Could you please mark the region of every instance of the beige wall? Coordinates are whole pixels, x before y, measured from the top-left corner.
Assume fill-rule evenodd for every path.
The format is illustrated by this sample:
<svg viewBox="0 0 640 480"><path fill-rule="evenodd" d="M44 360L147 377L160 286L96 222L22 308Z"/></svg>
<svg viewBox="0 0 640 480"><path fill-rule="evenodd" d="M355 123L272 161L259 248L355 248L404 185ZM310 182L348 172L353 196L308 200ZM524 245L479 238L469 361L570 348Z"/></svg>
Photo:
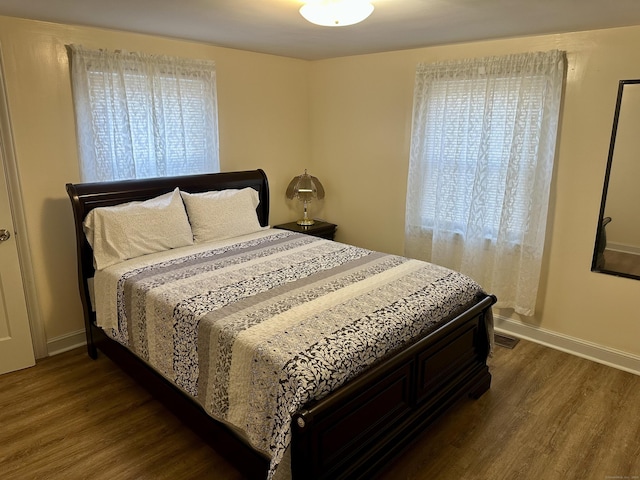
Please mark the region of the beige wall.
<svg viewBox="0 0 640 480"><path fill-rule="evenodd" d="M537 315L521 319L507 311L496 312L517 322L634 355L640 355L640 318L635 303L640 294L640 282L589 272L618 80L640 77L640 27L462 44L309 62L136 34L50 24L0 17L0 40L17 154L40 305L49 339L82 329L80 305L75 280L75 250L71 212L63 184L79 181L72 105L65 44L81 43L88 47L132 50L211 59L217 62L221 155L223 170L265 168L272 188L272 224L294 219L297 213L282 197L287 181L306 167L323 181L328 197L312 213L339 224L338 240L393 253L403 253L404 207L415 65L419 62L557 48L566 50L569 64L552 198L546 256Z"/></svg>
<svg viewBox="0 0 640 480"><path fill-rule="evenodd" d="M163 38L97 29L75 27L0 17L0 43L16 153L40 310L49 340L82 330L83 326L76 280L75 246L70 202L66 196L65 183L79 181L75 131L68 63L65 44L78 43L90 48L120 49L215 60L219 101L219 127L221 166L223 170L263 168L267 173L273 193L271 221L278 223L289 219L291 214L279 196L280 191L283 197L287 181L301 170L308 159L309 146L308 105L308 62Z"/></svg>
<svg viewBox="0 0 640 480"><path fill-rule="evenodd" d="M499 315L521 324L636 356L640 355L640 315L637 304L640 293L640 282L590 272L600 201L618 83L620 79L640 78L640 26L578 33L470 43L318 61L311 67L311 142L314 172L328 183L323 215L339 225L337 240L398 254L403 254L403 231L414 74L416 63L542 50L558 49L567 50L568 69L550 213L546 255L537 311L535 317L521 318L507 310L497 311Z"/></svg>

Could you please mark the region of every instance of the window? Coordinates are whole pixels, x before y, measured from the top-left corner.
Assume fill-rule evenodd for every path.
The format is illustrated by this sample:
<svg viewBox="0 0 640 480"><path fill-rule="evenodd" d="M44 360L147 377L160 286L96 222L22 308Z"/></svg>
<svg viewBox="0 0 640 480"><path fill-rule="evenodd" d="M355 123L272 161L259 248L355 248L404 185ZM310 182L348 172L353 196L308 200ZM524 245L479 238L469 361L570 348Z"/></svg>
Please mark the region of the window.
<svg viewBox="0 0 640 480"><path fill-rule="evenodd" d="M524 79L504 77L493 78L491 88L487 77L476 80L437 80L433 82L428 100L423 159L426 164L425 190L420 211L420 223L424 228L433 229L437 220L439 227L466 236L470 212L481 205L484 217L482 224L484 237L496 242L502 222L507 222L503 227L511 242L518 243L527 229L530 191L535 184L535 170L527 167L536 164L538 139L541 126L541 110L546 82L543 75ZM508 205L503 203L509 183L512 197ZM484 195L478 198L477 188L482 188ZM447 201L447 208L439 208L438 204ZM520 94L525 81L529 83L527 89ZM520 126L520 130L515 137L516 121ZM503 216L506 207L510 207L510 212ZM485 115L486 110L491 110L490 115ZM438 177L448 181L438 181Z"/></svg>
<svg viewBox="0 0 640 480"><path fill-rule="evenodd" d="M81 176L83 181L102 181L219 172L217 112L215 67L213 62L148 55L137 53L95 51L72 45L70 49L74 103L76 114Z"/></svg>
<svg viewBox="0 0 640 480"><path fill-rule="evenodd" d="M406 254L447 266L469 274L498 296L500 306L513 308L525 315L533 314L542 255L564 69L564 53L554 51L421 65L417 68L414 98L414 114L408 186L405 241Z"/></svg>

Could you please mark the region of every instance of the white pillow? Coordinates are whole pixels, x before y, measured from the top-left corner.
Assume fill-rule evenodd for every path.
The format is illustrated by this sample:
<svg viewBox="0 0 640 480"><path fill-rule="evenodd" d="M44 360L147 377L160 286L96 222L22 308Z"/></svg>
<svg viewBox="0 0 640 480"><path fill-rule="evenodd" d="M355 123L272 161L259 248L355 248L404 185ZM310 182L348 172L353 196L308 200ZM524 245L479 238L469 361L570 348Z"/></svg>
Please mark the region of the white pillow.
<svg viewBox="0 0 640 480"><path fill-rule="evenodd" d="M241 190L233 189L192 194L187 192L181 191L193 234L195 243L200 243L215 240L225 239L258 231L262 229L257 216L256 209L259 203L259 193L250 186Z"/></svg>
<svg viewBox="0 0 640 480"><path fill-rule="evenodd" d="M193 244L193 234L177 187L174 191L142 202L131 202L111 207L100 207L93 210L86 217L83 224L85 234L89 243L93 248L95 268L99 270L128 259L147 254Z"/></svg>

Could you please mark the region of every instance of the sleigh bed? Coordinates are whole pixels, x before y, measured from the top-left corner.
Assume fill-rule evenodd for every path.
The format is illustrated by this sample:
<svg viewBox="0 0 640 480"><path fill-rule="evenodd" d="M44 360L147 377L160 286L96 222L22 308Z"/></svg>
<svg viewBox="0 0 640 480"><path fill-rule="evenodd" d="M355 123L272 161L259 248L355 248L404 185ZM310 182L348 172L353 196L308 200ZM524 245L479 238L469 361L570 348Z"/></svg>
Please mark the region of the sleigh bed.
<svg viewBox="0 0 640 480"><path fill-rule="evenodd" d="M491 307L496 301L468 277L427 263L368 250L302 234L268 228L269 194L267 179L262 170L66 186L75 218L80 296L83 304L89 357L96 358L98 349L143 385L248 478L371 478L412 442L419 433L463 397L478 397L490 387L491 377L486 362L493 339ZM159 201L160 209L174 208L171 219L140 216L141 206L149 206L152 217ZM161 232L148 242L140 240L156 231Z"/></svg>

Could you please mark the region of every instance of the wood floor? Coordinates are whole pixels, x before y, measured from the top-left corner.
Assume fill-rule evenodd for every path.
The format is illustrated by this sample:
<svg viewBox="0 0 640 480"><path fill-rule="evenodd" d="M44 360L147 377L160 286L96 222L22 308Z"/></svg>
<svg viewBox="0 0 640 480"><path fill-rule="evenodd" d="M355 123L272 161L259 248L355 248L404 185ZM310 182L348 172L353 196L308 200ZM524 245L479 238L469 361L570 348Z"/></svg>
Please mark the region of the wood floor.
<svg viewBox="0 0 640 480"><path fill-rule="evenodd" d="M632 275L640 276L640 255L610 250L604 250L604 269L611 271L626 273Z"/></svg>
<svg viewBox="0 0 640 480"><path fill-rule="evenodd" d="M640 377L521 340L513 350L498 347L490 361L493 380L491 389L478 400L462 401L443 419L422 435L417 444L380 474L383 480L415 479L432 480L541 480L640 479ZM96 361L90 360L82 348L41 361L33 368L0 376L0 478L24 480L41 479L51 480L238 479L240 475L106 358L102 356Z"/></svg>

